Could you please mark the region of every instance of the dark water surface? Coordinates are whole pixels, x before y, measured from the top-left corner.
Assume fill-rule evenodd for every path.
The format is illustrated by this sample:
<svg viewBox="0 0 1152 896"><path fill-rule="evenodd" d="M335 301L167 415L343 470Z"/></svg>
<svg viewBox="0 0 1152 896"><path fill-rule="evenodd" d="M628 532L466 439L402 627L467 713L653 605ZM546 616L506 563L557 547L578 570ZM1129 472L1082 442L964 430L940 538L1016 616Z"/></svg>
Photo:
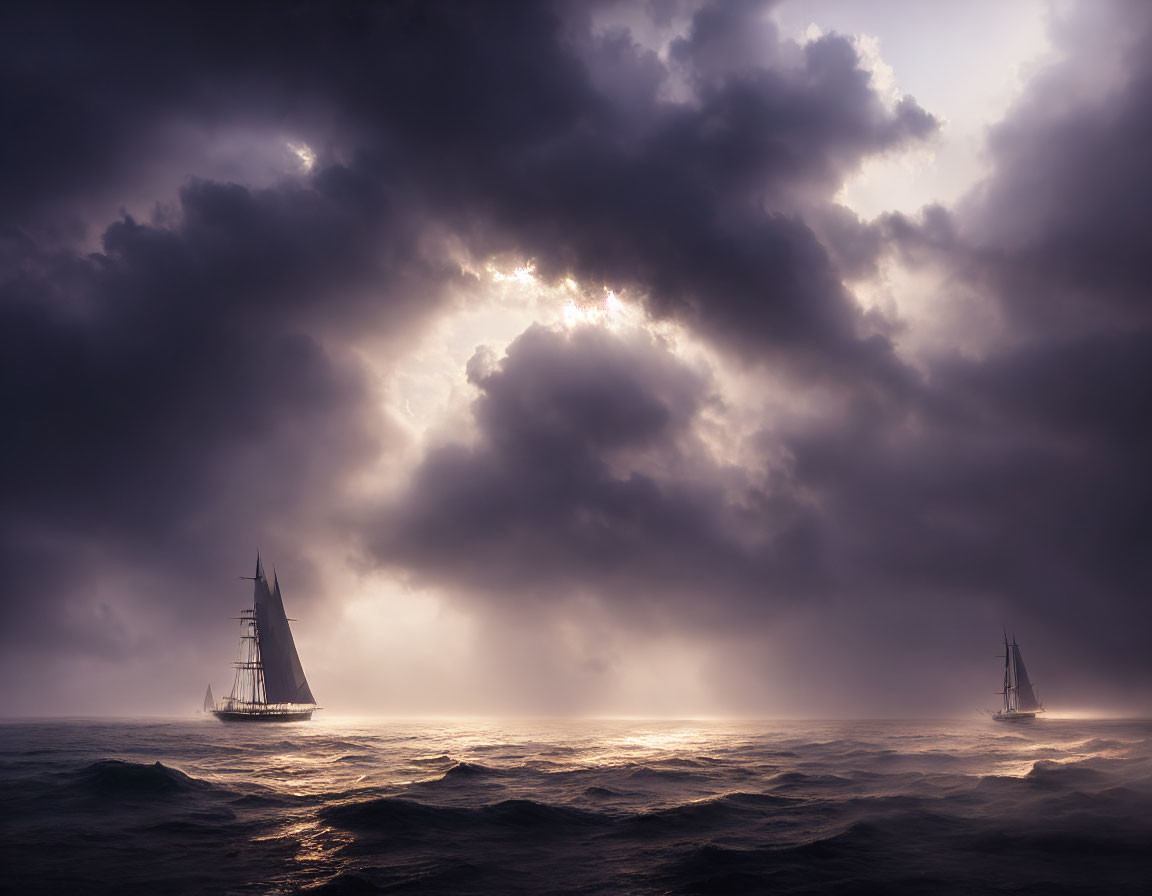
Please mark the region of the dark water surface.
<svg viewBox="0 0 1152 896"><path fill-rule="evenodd" d="M967 722L401 722L319 719L311 723L229 726L211 719L180 721L13 721L0 723L0 891L16 893L412 893L444 894L1033 893L1152 893L1152 721L1043 720L1011 726L978 719Z"/></svg>

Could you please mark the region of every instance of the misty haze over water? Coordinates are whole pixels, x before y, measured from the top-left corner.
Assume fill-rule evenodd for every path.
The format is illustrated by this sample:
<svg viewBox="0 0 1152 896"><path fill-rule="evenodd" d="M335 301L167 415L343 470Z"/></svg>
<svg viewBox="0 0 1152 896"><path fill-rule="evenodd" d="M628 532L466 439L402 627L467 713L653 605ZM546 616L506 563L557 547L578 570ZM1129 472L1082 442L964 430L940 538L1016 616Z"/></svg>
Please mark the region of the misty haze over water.
<svg viewBox="0 0 1152 896"><path fill-rule="evenodd" d="M224 725L208 720L136 721L9 721L0 725L0 780L5 795L0 855L10 893L137 893L708 894L751 893L1147 893L1152 876L1152 721L1044 719L1031 724L997 725L989 721L536 721L532 722L323 720L279 726Z"/></svg>

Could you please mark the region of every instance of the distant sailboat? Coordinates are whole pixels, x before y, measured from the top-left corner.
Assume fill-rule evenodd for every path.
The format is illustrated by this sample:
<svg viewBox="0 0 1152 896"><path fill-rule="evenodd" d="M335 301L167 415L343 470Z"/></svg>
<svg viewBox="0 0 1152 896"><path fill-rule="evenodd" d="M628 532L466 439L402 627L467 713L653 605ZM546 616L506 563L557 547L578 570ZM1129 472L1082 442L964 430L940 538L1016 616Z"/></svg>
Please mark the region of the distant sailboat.
<svg viewBox="0 0 1152 896"><path fill-rule="evenodd" d="M211 710L216 717L225 721L308 721L317 707L296 649L277 578L270 590L258 555L254 583L253 608L240 611L241 634L239 655L232 692Z"/></svg>
<svg viewBox="0 0 1152 896"><path fill-rule="evenodd" d="M1011 721L1035 719L1037 712L1043 712L1044 708L1037 698L1025 667L1019 647L1014 638L1010 645L1005 633L1004 643L1005 647L1003 689L1003 708L992 715L993 719L999 721Z"/></svg>
<svg viewBox="0 0 1152 896"><path fill-rule="evenodd" d="M207 714L211 712L215 709L215 703L211 687L209 683L204 699L203 708L203 712Z"/></svg>

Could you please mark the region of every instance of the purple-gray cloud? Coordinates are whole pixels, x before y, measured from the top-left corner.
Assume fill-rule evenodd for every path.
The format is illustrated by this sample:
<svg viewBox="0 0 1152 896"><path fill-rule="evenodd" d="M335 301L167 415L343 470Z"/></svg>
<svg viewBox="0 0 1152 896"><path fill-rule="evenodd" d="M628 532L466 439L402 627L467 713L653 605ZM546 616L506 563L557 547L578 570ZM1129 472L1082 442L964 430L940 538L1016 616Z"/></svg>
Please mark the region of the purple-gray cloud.
<svg viewBox="0 0 1152 896"><path fill-rule="evenodd" d="M1027 623L1037 638L1104 671L1056 680L1080 696L1105 678L1143 689L1152 677L1138 632L1147 627L1149 489L1141 465L1149 450L1149 173L1140 151L1151 126L1152 22L1143 6L1079 9L1099 43L1119 42L1110 76L1064 32L1068 58L1037 77L989 141L993 176L958 207L864 224L833 198L863 160L912 145L936 132L937 120L909 98L886 105L847 39L833 34L802 46L779 37L760 3L716 3L697 6L663 58L622 29L600 32L585 5L401 3L257 5L221 12L190 4L94 9L78 4L10 5L0 16L0 98L12 137L0 145L0 398L13 426L0 445L0 560L4 567L2 642L11 657L56 650L113 658L128 649L120 619L141 603L159 603L158 625L209 632L233 602L219 571L260 543L295 558L297 582L315 582L303 550L319 533L341 533L368 564L440 589L473 614L561 613L573 596L601 602L637 640L648 625L722 641L786 617L856 623L853 642L833 645L864 664L852 686L866 705L875 653L916 640L918 619L993 614ZM710 409L740 416L760 404L725 396L718 376L644 330L527 328L499 358L479 353L466 368L473 394L470 437L434 440L396 496L352 499L341 485L358 471L396 458L403 437L390 429L360 351L396 353L458 303L483 292L445 247L473 258L532 258L538 277L625 289L651 319L673 323L766 395L785 388L810 406L803 416L741 420L759 433L733 460L719 459L700 436ZM885 255L946 273L1000 312L1006 329L980 358L945 352L912 364L901 353L902 320L859 307L844 279L868 276ZM241 129L310 142L317 168L248 183L174 142L173 133L218 135ZM99 218L110 196L130 201L170 183L151 217ZM108 597L99 581L144 580L150 593Z"/></svg>

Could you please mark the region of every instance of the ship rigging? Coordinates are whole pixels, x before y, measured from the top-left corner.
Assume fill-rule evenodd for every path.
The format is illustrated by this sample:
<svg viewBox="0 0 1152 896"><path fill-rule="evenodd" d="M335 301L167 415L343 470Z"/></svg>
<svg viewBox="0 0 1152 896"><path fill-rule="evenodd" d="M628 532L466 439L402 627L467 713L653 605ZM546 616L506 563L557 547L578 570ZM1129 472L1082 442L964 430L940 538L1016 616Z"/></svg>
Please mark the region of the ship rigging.
<svg viewBox="0 0 1152 896"><path fill-rule="evenodd" d="M222 721L307 721L318 707L311 691L296 648L277 577L270 589L258 554L255 577L248 577L254 584L253 606L242 610L239 618L241 630L239 651L231 693L209 707L211 689L206 695L205 708Z"/></svg>
<svg viewBox="0 0 1152 896"><path fill-rule="evenodd" d="M1004 668L1002 690L1003 705L1001 709L992 714L993 719L999 721L1013 721L1035 719L1038 712L1044 711L1027 673L1019 646L1013 638L1010 645L1005 632L1004 641Z"/></svg>

